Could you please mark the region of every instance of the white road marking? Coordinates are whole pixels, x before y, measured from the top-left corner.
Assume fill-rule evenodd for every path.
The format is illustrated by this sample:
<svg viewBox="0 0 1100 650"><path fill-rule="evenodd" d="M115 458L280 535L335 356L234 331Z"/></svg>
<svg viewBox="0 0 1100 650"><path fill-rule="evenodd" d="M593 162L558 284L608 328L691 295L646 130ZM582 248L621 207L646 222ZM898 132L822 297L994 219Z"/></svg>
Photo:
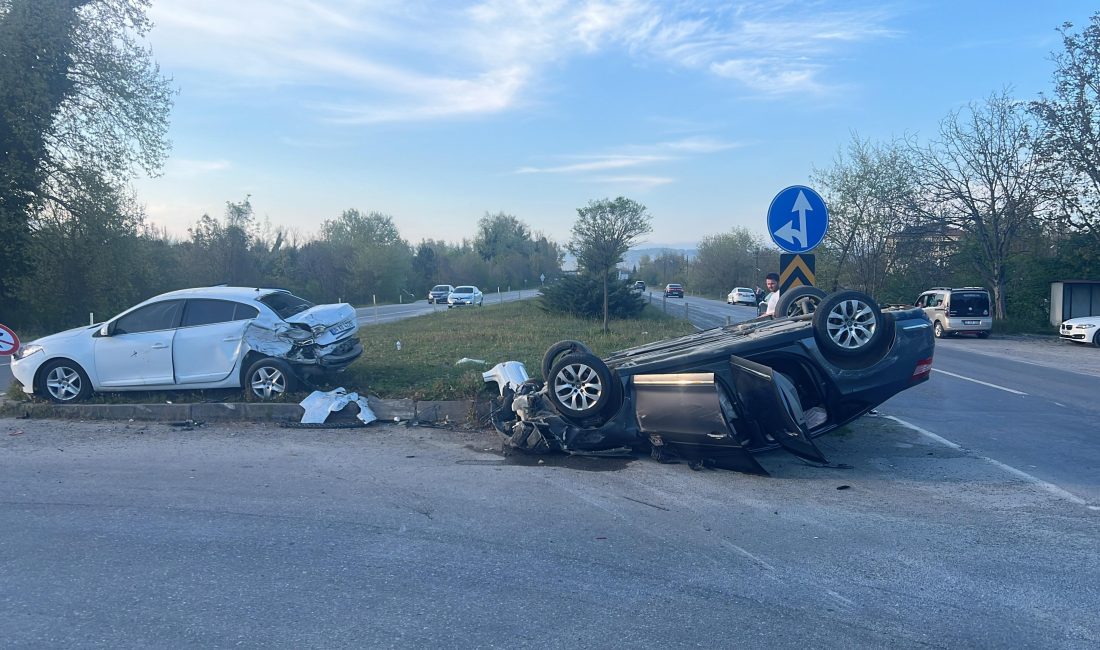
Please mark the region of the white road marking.
<svg viewBox="0 0 1100 650"><path fill-rule="evenodd" d="M1056 496L1067 500L1078 505L1085 505L1091 510L1100 510L1100 506L1089 505L1087 501L1062 488L1001 462L986 456L977 456L977 457L1034 485ZM944 445L957 450L962 450L961 446L927 430L894 416L883 416Z"/></svg>
<svg viewBox="0 0 1100 650"><path fill-rule="evenodd" d="M883 415L884 418L892 420L902 425L944 445L957 450L962 450L961 446L916 425L903 420L894 416Z"/></svg>
<svg viewBox="0 0 1100 650"><path fill-rule="evenodd" d="M743 555L756 562L769 570L774 571L776 570L774 566L757 557L740 546L726 539L720 539L721 542Z"/></svg>
<svg viewBox="0 0 1100 650"><path fill-rule="evenodd" d="M944 374L957 378L969 381L1018 395L1028 395L1027 393L990 383L935 368L933 368L932 371Z"/></svg>

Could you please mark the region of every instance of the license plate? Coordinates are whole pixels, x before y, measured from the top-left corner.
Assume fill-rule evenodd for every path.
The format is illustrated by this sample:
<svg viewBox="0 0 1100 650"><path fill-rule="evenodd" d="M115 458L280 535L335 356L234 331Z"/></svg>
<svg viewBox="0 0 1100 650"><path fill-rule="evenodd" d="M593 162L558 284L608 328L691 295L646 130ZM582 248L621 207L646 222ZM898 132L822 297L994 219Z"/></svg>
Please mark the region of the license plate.
<svg viewBox="0 0 1100 650"><path fill-rule="evenodd" d="M351 330L353 326L351 320L346 320L338 324L329 328L329 333L333 335L337 335L345 332Z"/></svg>
<svg viewBox="0 0 1100 650"><path fill-rule="evenodd" d="M963 323L965 325L979 325L981 321L975 320L964 320Z"/></svg>

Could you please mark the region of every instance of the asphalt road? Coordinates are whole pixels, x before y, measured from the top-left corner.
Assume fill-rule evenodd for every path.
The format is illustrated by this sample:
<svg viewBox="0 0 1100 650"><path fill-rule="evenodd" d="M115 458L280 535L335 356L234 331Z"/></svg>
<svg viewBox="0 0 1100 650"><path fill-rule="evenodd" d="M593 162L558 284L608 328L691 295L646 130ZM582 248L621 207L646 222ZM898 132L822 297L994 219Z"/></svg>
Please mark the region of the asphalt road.
<svg viewBox="0 0 1100 650"><path fill-rule="evenodd" d="M1000 358L968 351L967 346L982 343L973 339L938 340L931 381L894 397L879 409L975 453L1025 473L1065 491L1100 510L1100 399L1100 378L1006 358ZM1095 354L1091 348L1082 348L1082 354Z"/></svg>
<svg viewBox="0 0 1100 650"><path fill-rule="evenodd" d="M0 637L11 647L609 647L1006 647L1093 648L1100 645L1100 621L1095 611L1100 580L1100 516L963 450L952 449L885 418L866 418L820 441L828 457L848 468L814 468L777 452L760 457L771 478L658 464L646 458L502 457L495 434L375 425L361 430L307 431L238 424L185 430L162 425L0 420Z"/></svg>

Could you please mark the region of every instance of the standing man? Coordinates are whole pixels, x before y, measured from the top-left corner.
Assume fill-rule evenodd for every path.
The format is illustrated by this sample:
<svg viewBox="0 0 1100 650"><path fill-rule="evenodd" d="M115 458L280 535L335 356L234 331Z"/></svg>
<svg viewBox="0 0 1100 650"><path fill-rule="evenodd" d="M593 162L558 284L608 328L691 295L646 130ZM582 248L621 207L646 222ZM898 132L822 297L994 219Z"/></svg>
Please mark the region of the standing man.
<svg viewBox="0 0 1100 650"><path fill-rule="evenodd" d="M779 297L779 275L773 272L767 274L765 283L768 293L766 298L767 306L764 316L774 317Z"/></svg>

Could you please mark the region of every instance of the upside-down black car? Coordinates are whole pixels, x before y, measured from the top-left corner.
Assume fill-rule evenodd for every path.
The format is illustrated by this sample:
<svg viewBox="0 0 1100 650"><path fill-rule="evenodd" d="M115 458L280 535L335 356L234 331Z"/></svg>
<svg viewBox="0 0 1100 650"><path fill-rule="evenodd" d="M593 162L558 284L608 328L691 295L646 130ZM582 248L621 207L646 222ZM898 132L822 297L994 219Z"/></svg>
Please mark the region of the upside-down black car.
<svg viewBox="0 0 1100 650"><path fill-rule="evenodd" d="M550 347L541 363L545 383L528 377L523 365L515 361L499 364L483 376L486 382L497 382L502 399L492 418L508 446L534 453L554 451L585 453L649 446L654 458L767 474L750 453L781 447L808 461L827 463L812 439L853 421L897 393L929 379L935 342L929 320L919 308L880 308L871 297L857 291L843 291L829 295L808 287L789 292L777 308L780 319L763 318L620 351L600 360L578 341L562 341Z"/></svg>

